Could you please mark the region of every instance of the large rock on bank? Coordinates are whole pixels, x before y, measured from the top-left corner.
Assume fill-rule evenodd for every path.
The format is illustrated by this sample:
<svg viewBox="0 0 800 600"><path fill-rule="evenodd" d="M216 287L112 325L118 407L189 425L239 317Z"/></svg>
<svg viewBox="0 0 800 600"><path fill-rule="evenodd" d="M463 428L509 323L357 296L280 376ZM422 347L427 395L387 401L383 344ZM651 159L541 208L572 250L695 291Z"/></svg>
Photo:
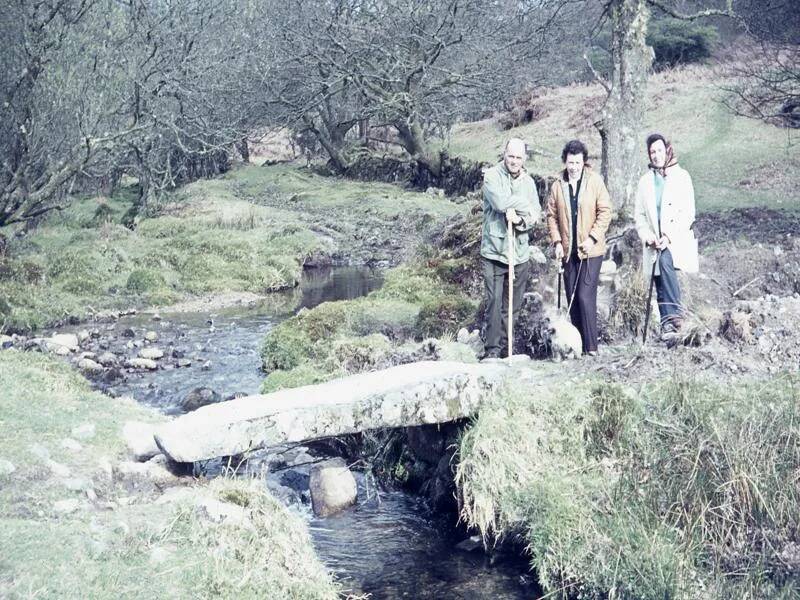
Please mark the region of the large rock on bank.
<svg viewBox="0 0 800 600"><path fill-rule="evenodd" d="M491 400L508 367L504 364L471 364L427 361L393 367L385 370L355 375L321 384L283 390L269 394L249 396L203 407L162 426L156 434L156 441L163 452L176 462L189 462L238 454L257 448L373 429L447 422L473 415L483 403Z"/></svg>

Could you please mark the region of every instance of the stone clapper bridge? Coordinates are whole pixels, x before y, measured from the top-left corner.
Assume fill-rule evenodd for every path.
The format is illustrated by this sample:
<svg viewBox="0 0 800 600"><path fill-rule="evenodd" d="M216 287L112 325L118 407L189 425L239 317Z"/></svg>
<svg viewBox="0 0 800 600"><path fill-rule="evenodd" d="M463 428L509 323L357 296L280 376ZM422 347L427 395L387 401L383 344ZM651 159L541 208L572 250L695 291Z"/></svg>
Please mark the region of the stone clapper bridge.
<svg viewBox="0 0 800 600"><path fill-rule="evenodd" d="M165 455L176 462L191 462L232 455L267 447L359 432L372 429L392 428L449 422L474 415L482 405L491 402L503 381L517 371L514 367L519 356L513 358L510 366L506 361L476 364L442 361L427 361L407 364L378 371L354 375L320 384L282 390L268 394L248 396L202 407L160 426L154 440Z"/></svg>

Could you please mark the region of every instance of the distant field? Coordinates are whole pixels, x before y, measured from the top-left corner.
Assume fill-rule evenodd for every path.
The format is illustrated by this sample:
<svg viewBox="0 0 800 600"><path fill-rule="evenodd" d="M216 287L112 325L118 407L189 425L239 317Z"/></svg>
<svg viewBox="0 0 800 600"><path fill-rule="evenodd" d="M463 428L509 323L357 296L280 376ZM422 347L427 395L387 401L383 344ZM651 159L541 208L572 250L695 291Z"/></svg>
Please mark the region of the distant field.
<svg viewBox="0 0 800 600"><path fill-rule="evenodd" d="M660 131L674 142L680 163L691 172L695 184L698 211L712 211L755 206L796 210L800 207L797 190L800 185L800 133L744 118L731 115L719 101L723 94L711 68L689 67L655 75L651 78L646 130L641 133L642 140L649 132ZM544 110L544 116L536 122L507 131L500 131L493 119L457 125L452 132L448 147L451 153L476 160L492 161L499 157L504 140L512 135L522 137L533 147L534 155L528 166L535 173L555 173L560 167L560 150L567 139L582 138L588 145L591 153L597 155L595 162L599 162L600 140L592 124L606 94L599 85L572 85L548 90L536 101ZM641 169L645 168L647 161L642 141Z"/></svg>

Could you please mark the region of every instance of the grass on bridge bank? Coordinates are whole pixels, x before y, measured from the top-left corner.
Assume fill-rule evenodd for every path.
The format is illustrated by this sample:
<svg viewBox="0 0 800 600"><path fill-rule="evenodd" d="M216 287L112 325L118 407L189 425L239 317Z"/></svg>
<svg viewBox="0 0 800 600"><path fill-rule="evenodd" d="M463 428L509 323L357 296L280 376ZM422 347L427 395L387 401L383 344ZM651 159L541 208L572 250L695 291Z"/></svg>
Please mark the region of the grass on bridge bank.
<svg viewBox="0 0 800 600"><path fill-rule="evenodd" d="M738 379L725 386L686 380L665 372L663 382L634 389L592 380L559 381L558 386L515 384L493 408L485 409L463 436L458 455L457 478L466 521L488 537L518 533L526 542L541 584L553 598L720 599L796 598L800 591L800 531L798 527L800 496L796 466L800 461L800 379L795 375L779 376L765 383Z"/></svg>
<svg viewBox="0 0 800 600"><path fill-rule="evenodd" d="M640 165L643 173L647 163L644 140L648 132L659 131L674 142L680 164L693 176L698 212L712 212L744 207L754 207L799 210L800 166L797 149L800 137L796 131L733 115L719 102L724 94L720 87L724 82L711 67L694 65L672 69L650 76L645 130L641 135ZM558 88L545 89L535 103L543 112L537 121L502 132L493 118L455 125L447 146L452 154L475 160L492 162L498 160L503 144L508 137L516 136L524 139L532 146L534 156L527 166L532 173L554 174L561 169L560 153L567 140L577 138L586 142L593 157L591 161L599 166L600 139L593 123L605 97L605 91L598 85L575 84Z"/></svg>
<svg viewBox="0 0 800 600"><path fill-rule="evenodd" d="M129 401L109 398L90 390L87 382L63 362L35 353L0 351L0 572L0 598L42 598L261 598L340 599L336 585L314 554L304 522L267 493L265 486L257 481L218 479L201 488L203 494L243 508L250 524L230 522L214 523L189 503L155 504L160 488L119 478L110 470L125 453L119 430L127 419L152 420L161 418ZM75 435L74 429L88 423L95 424L95 435L85 440ZM57 502L75 502L73 509L59 509ZM91 489L96 498L88 497L86 490Z"/></svg>
<svg viewBox="0 0 800 600"><path fill-rule="evenodd" d="M457 287L441 278L433 268L407 266L388 271L383 286L366 297L349 301L328 302L309 310L303 311L278 325L267 334L261 349L263 365L268 374L262 385L262 393L268 393L280 389L318 383L349 374L391 366L401 360L408 362L427 358L417 342L426 337L444 337L446 341L438 343L440 358L476 361L476 357L457 345L448 343L459 327L472 321L477 310L477 302L463 295Z"/></svg>
<svg viewBox="0 0 800 600"><path fill-rule="evenodd" d="M313 254L349 253L357 236L374 235L381 227L388 238L400 219L408 227L423 229L443 217L464 209L443 198L404 191L395 186L359 183L323 177L293 166L242 166L219 178L195 182L169 195L131 230L120 223L133 201L133 190L128 187L111 198L76 198L64 211L50 214L37 228L21 237L10 235L9 253L0 259L0 329L31 331L69 316L85 317L103 309L169 305L183 299L229 291L262 294L298 284L303 263ZM386 247L387 258L398 250Z"/></svg>

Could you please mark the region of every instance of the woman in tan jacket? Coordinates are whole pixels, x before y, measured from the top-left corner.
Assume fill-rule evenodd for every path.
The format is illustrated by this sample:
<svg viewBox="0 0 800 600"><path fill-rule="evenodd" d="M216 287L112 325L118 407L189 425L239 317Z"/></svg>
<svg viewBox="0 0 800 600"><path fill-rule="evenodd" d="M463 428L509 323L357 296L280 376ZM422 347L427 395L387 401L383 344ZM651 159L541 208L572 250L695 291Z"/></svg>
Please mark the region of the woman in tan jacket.
<svg viewBox="0 0 800 600"><path fill-rule="evenodd" d="M559 177L552 185L547 205L547 223L556 258L563 261L566 291L569 304L571 321L581 334L584 352L594 356L597 352L598 337L596 300L600 269L605 252L605 235L611 219L612 208L608 192L601 177L591 170L587 162L588 150L580 140L572 140L566 144L562 152L562 160L565 166Z"/></svg>

